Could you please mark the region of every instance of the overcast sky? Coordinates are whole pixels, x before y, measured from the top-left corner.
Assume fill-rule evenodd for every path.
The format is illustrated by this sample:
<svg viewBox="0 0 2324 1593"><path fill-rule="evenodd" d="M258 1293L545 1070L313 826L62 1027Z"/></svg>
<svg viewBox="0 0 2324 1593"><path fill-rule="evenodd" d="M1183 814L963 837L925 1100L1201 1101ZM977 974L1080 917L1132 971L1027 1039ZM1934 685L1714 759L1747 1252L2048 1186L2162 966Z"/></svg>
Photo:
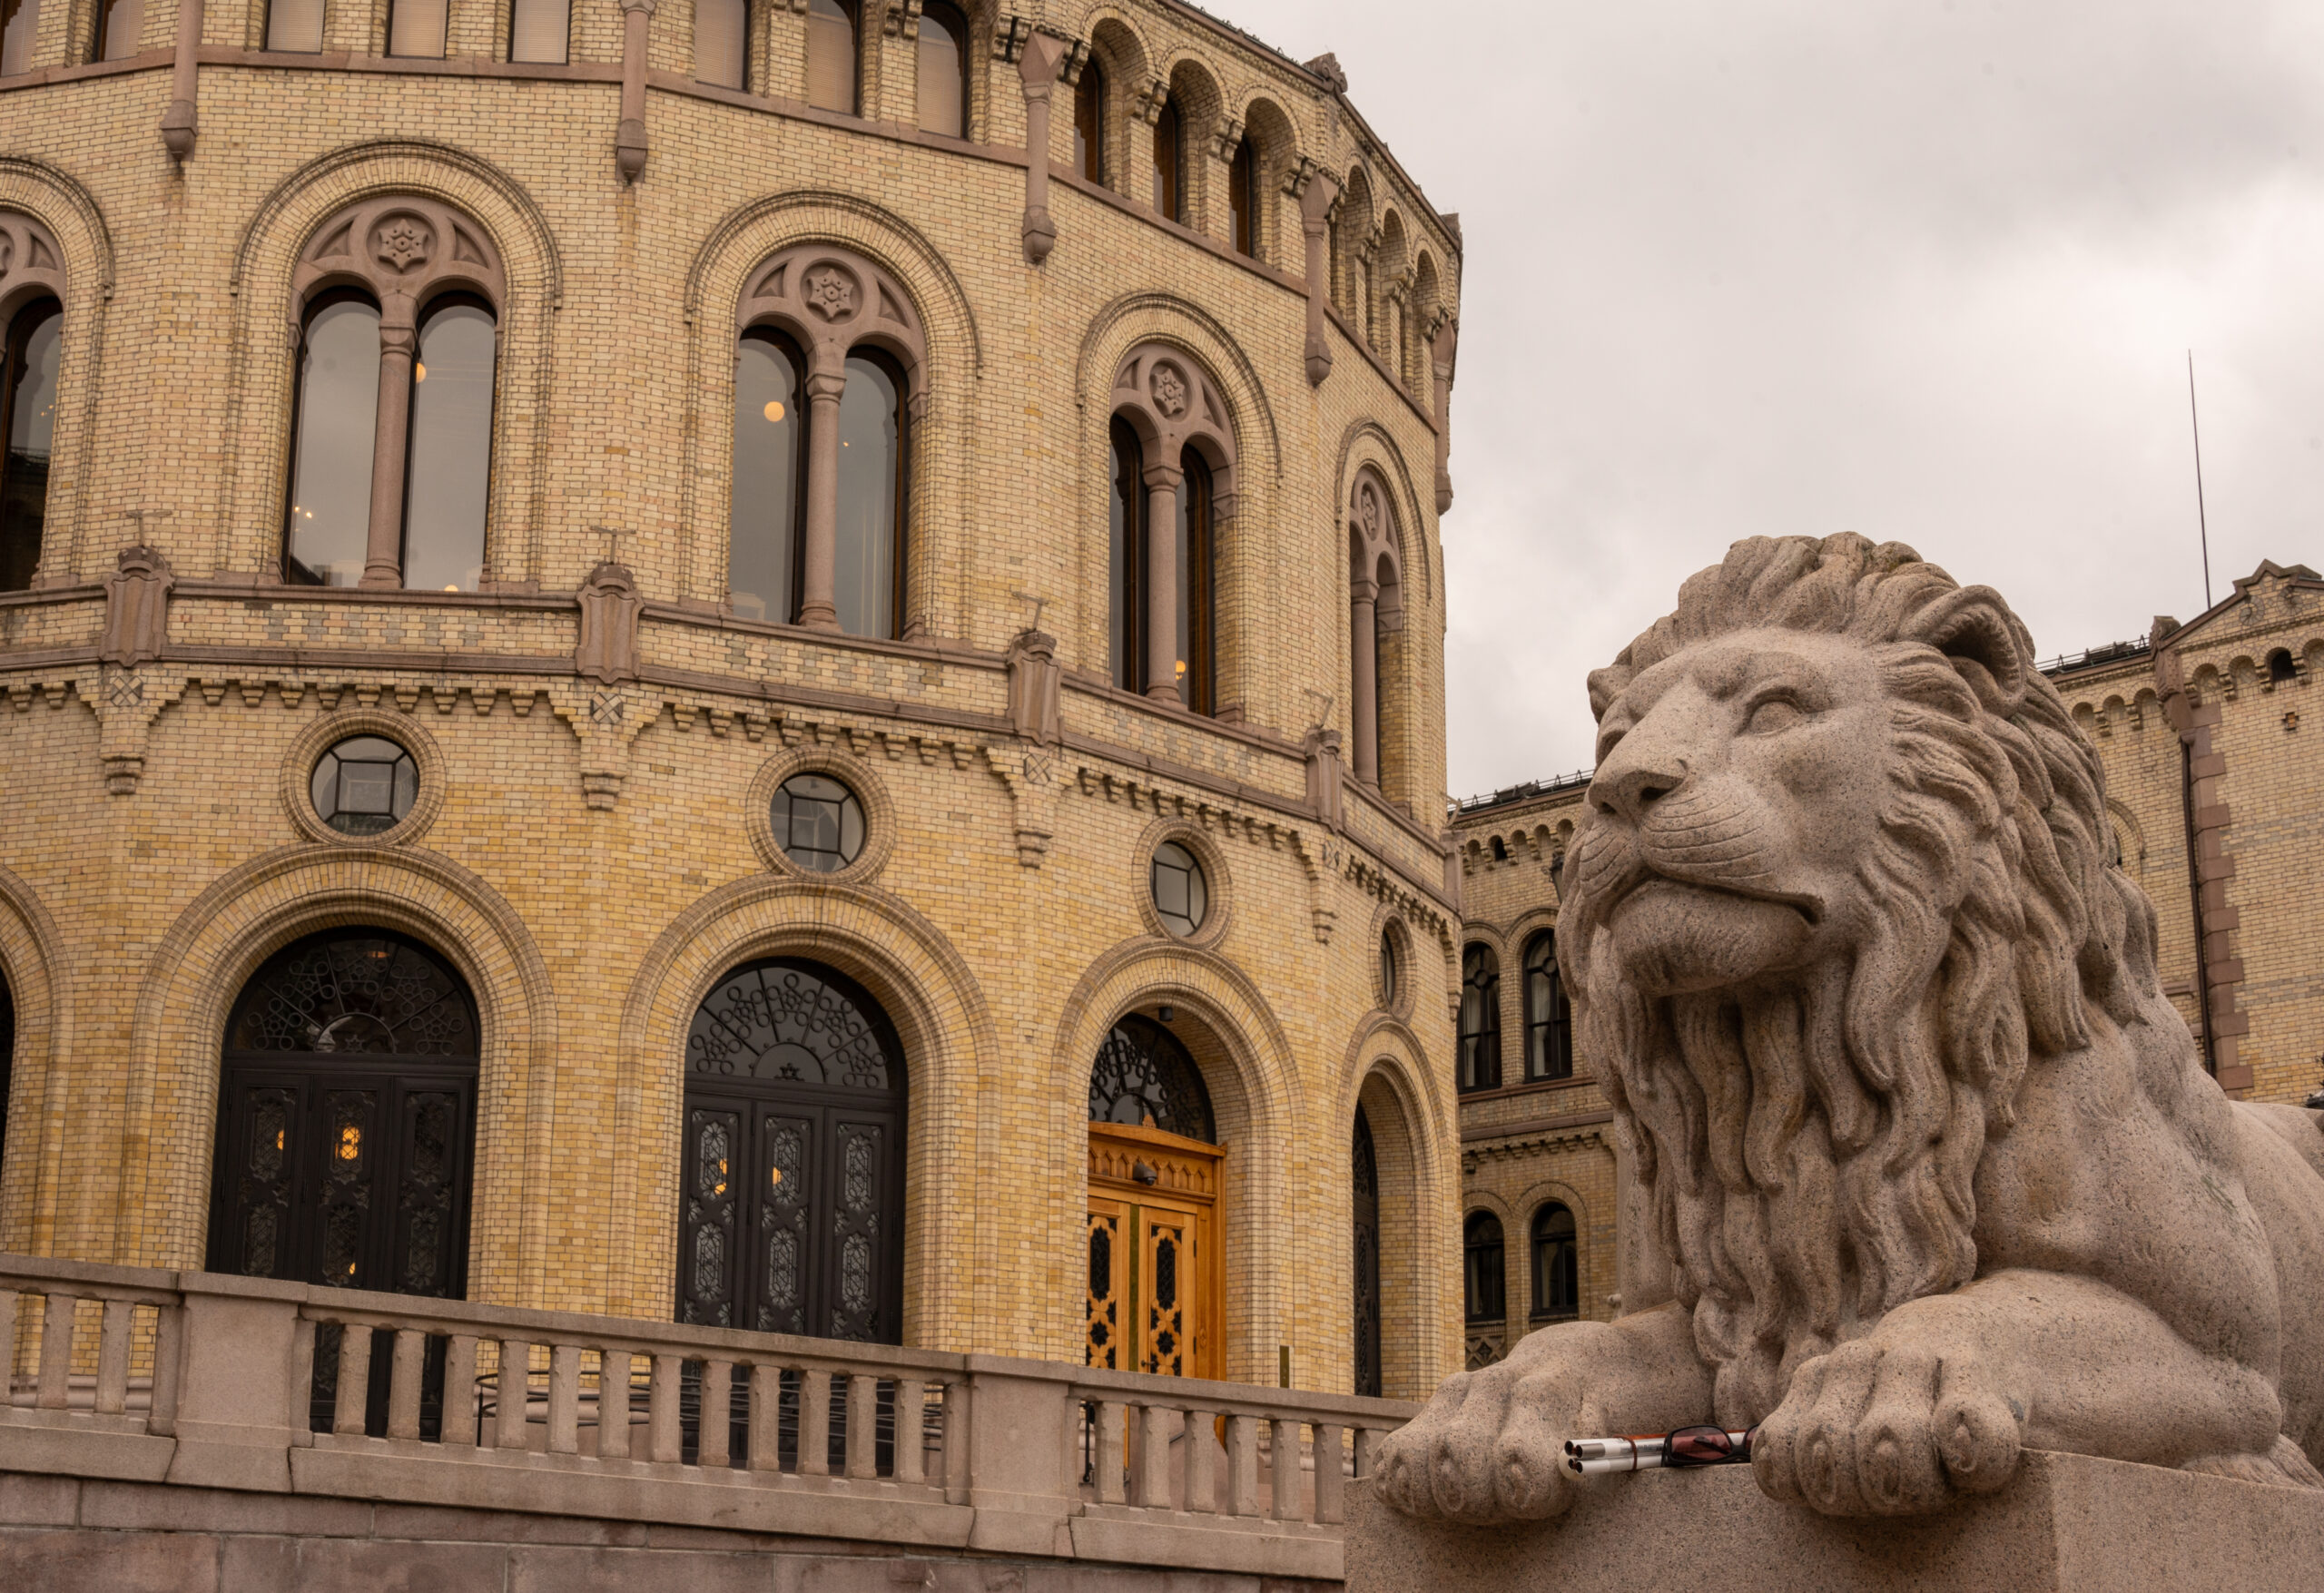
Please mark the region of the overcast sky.
<svg viewBox="0 0 2324 1593"><path fill-rule="evenodd" d="M1995 585L2026 619L2044 656L2144 634L2152 616L2203 608L2184 358L2196 359L2215 596L2263 559L2324 565L2324 7L2314 0L1206 0L1211 8L1298 59L1335 51L1359 107L1440 209L1460 212L1466 248L1452 467L1458 500L1448 516L1450 787L1460 795L1585 767L1593 738L1583 677L1669 606L1679 580L1746 535L1848 531L1909 543L1965 582Z"/></svg>

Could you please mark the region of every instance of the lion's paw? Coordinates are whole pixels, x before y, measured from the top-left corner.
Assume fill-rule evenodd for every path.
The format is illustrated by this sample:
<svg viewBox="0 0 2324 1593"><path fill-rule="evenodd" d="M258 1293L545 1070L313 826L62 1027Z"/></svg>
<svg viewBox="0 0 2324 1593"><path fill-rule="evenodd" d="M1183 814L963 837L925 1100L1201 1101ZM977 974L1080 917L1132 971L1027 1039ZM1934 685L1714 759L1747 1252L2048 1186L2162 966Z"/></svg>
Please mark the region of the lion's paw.
<svg viewBox="0 0 2324 1593"><path fill-rule="evenodd" d="M1922 1515L1942 1508L1957 1491L1982 1492L1998 1488L2014 1474L2020 1454L2023 1404L2012 1400L1983 1361L1866 1339L1800 1364L1783 1404L1758 1428L1751 1450L1760 1487L1772 1497L1802 1501L1828 1515Z"/></svg>
<svg viewBox="0 0 2324 1593"><path fill-rule="evenodd" d="M1573 1500L1575 1480L1562 1465L1564 1440L1575 1433L1578 1401L1563 1372L1527 1371L1506 1363L1448 1378L1416 1419L1384 1440L1380 1456L1378 1490L1389 1503L1408 1515L1474 1522L1542 1519L1562 1514Z"/></svg>

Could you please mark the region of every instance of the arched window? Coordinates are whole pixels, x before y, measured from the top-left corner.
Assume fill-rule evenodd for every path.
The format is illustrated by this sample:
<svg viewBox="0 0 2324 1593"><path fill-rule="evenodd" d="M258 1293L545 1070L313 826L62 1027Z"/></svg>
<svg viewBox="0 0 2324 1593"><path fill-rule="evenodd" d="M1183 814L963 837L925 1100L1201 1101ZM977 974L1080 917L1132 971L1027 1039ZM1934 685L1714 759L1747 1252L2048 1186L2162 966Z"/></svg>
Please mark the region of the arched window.
<svg viewBox="0 0 2324 1593"><path fill-rule="evenodd" d="M698 82L736 90L746 90L751 15L750 0L694 0L694 73Z"/></svg>
<svg viewBox="0 0 2324 1593"><path fill-rule="evenodd" d="M28 589L41 557L61 359L63 319L59 300L43 296L18 310L7 327L4 368L0 368L0 436L5 438L5 460L0 460L0 591Z"/></svg>
<svg viewBox="0 0 2324 1593"><path fill-rule="evenodd" d="M1355 1114L1352 1147L1354 1328L1354 1391L1360 1396L1380 1397L1383 1386L1379 1221L1379 1181L1376 1148L1365 1112L1359 1106Z"/></svg>
<svg viewBox="0 0 2324 1593"><path fill-rule="evenodd" d="M1485 1210L1471 1214L1464 1223L1464 1320L1472 1324L1499 1323L1506 1319L1503 1228L1497 1215Z"/></svg>
<svg viewBox="0 0 2324 1593"><path fill-rule="evenodd" d="M946 0L929 0L921 17L917 59L918 125L924 131L958 138L967 138L969 43L969 27L964 13Z"/></svg>
<svg viewBox="0 0 2324 1593"><path fill-rule="evenodd" d="M5 973L0 973L0 1178L5 1176L7 1144L6 1136L9 1116L9 1102L13 1081L13 1062L15 1037L15 1017L12 995Z"/></svg>
<svg viewBox="0 0 2324 1593"><path fill-rule="evenodd" d="M858 111L858 16L856 0L810 0L807 30L807 87L810 105L852 115Z"/></svg>
<svg viewBox="0 0 2324 1593"><path fill-rule="evenodd" d="M143 15L143 0L102 0L97 9L96 27L91 58L96 61L113 61L137 54Z"/></svg>
<svg viewBox="0 0 2324 1593"><path fill-rule="evenodd" d="M1572 1075L1571 1027L1570 1006L1562 988L1553 931L1542 930L1528 939L1524 955L1524 996L1526 1031L1525 1078L1530 1082L1567 1078Z"/></svg>
<svg viewBox="0 0 2324 1593"><path fill-rule="evenodd" d="M1111 679L1119 689L1133 693L1143 692L1144 647L1142 580L1146 559L1144 527L1147 497L1143 483L1143 453L1136 432L1127 420L1117 415L1110 425L1109 520L1109 656Z"/></svg>
<svg viewBox="0 0 2324 1593"><path fill-rule="evenodd" d="M496 379L497 333L491 308L475 294L448 294L430 302L420 320L414 368L401 560L405 587L419 590L477 591L482 577Z"/></svg>
<svg viewBox="0 0 2324 1593"><path fill-rule="evenodd" d="M898 635L903 606L904 551L902 542L907 491L904 382L886 356L866 349L850 355L846 362L846 388L841 403L834 598L842 632L881 638Z"/></svg>
<svg viewBox="0 0 2324 1593"><path fill-rule="evenodd" d="M1191 711L1207 715L1216 712L1216 689L1214 488L1211 470L1191 448L1184 455L1181 477L1177 488L1177 678L1180 701Z"/></svg>
<svg viewBox="0 0 2324 1593"><path fill-rule="evenodd" d="M519 63L562 64L567 59L571 0L512 0L509 60ZM321 0L314 0L320 12Z"/></svg>
<svg viewBox="0 0 2324 1593"><path fill-rule="evenodd" d="M869 994L836 971L812 962L777 957L735 969L703 1000L689 1032L683 1116L676 1320L683 1322L882 1343L901 1342L907 1085L905 1059L892 1025Z"/></svg>
<svg viewBox="0 0 2324 1593"><path fill-rule="evenodd" d="M1196 1064L1177 1036L1153 1019L1133 1012L1116 1024L1100 1047L1089 1077L1088 1105L1088 1121L1148 1127L1206 1143L1217 1143L1216 1122L1208 1092Z"/></svg>
<svg viewBox="0 0 2324 1593"><path fill-rule="evenodd" d="M786 624L796 617L800 546L797 529L803 511L804 439L808 418L801 407L803 360L792 340L766 328L753 328L738 339L728 585L730 606L741 617Z"/></svg>
<svg viewBox="0 0 2324 1593"><path fill-rule="evenodd" d="M319 227L296 263L293 285L308 294L297 381L282 570L290 584L472 591L483 582L498 337L494 309L503 284L494 246L474 223L435 201L413 196L381 196L359 202Z"/></svg>
<svg viewBox="0 0 2324 1593"><path fill-rule="evenodd" d="M379 388L380 313L375 300L359 289L338 289L318 297L308 305L300 358L283 579L291 584L352 587L360 583L366 564Z"/></svg>
<svg viewBox="0 0 2324 1593"><path fill-rule="evenodd" d="M15 75L31 69L40 10L40 0L0 0L0 75ZM319 8L321 0L313 0Z"/></svg>
<svg viewBox="0 0 2324 1593"><path fill-rule="evenodd" d="M1387 644L1403 624L1399 543L1393 512L1383 484L1368 467L1357 477L1349 506L1350 718L1354 735L1354 772L1358 780L1375 786L1384 784L1384 752L1390 743L1384 703L1389 691L1398 686L1393 669L1400 655ZM1384 681L1384 664L1391 667Z"/></svg>
<svg viewBox="0 0 2324 1593"><path fill-rule="evenodd" d="M1166 98L1152 129L1152 204L1158 213L1174 221L1185 221L1182 175L1184 164L1183 123L1175 98Z"/></svg>
<svg viewBox="0 0 2324 1593"><path fill-rule="evenodd" d="M1088 182L1103 184L1104 178L1106 84L1104 71L1095 57L1085 60L1076 89L1074 120L1075 142L1075 170Z"/></svg>
<svg viewBox="0 0 2324 1593"><path fill-rule="evenodd" d="M1498 974L1497 958L1491 948L1482 943L1470 943L1462 955L1462 981L1458 1022L1458 1089L1463 1093L1497 1088L1501 1083Z"/></svg>
<svg viewBox="0 0 2324 1593"><path fill-rule="evenodd" d="M2296 679L2297 673L2295 664L2290 651L2280 648L2270 654L2267 660L2267 669L2270 683L2277 684L2290 683Z"/></svg>
<svg viewBox="0 0 2324 1593"><path fill-rule="evenodd" d="M1256 152L1253 141L1247 135L1236 146L1229 171L1229 198L1233 219L1233 247L1246 256L1256 257L1257 227L1260 210Z"/></svg>
<svg viewBox="0 0 2324 1593"><path fill-rule="evenodd" d="M1531 1317L1536 1320L1575 1317L1580 1313L1576 1224L1572 1214L1564 1205L1553 1202L1544 1205L1534 1215L1531 1233L1532 1287Z"/></svg>
<svg viewBox="0 0 2324 1593"><path fill-rule="evenodd" d="M389 23L388 53L392 57L440 58L445 54L448 0L391 0ZM121 4L131 4L135 0L116 0Z"/></svg>

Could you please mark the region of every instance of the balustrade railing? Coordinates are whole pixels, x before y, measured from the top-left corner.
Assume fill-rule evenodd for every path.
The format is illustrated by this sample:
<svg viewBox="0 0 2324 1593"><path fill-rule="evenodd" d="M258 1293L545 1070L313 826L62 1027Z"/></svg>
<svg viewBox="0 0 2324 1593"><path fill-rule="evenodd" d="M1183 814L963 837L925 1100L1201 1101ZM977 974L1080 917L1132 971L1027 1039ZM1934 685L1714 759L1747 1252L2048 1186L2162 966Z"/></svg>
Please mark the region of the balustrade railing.
<svg viewBox="0 0 2324 1593"><path fill-rule="evenodd" d="M1346 1483L1369 1473L1376 1441L1414 1409L1394 1401L1100 1371L1070 1365L359 1292L212 1274L112 1267L0 1254L0 1470L749 1529L836 1539L1293 1577L1337 1578Z"/></svg>

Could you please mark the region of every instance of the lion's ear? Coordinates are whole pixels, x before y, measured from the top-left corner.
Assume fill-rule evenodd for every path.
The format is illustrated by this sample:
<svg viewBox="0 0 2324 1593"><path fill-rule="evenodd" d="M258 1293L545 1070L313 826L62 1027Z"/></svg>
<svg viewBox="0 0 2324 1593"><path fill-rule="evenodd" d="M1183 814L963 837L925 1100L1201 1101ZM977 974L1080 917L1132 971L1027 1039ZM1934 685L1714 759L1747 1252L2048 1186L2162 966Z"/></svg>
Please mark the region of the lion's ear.
<svg viewBox="0 0 2324 1593"><path fill-rule="evenodd" d="M1906 639L1923 642L1944 654L1988 710L2004 715L2014 711L2023 701L2031 661L2020 641L2022 631L2002 596L1989 586L1974 586L1956 590L1922 610L1906 628Z"/></svg>

